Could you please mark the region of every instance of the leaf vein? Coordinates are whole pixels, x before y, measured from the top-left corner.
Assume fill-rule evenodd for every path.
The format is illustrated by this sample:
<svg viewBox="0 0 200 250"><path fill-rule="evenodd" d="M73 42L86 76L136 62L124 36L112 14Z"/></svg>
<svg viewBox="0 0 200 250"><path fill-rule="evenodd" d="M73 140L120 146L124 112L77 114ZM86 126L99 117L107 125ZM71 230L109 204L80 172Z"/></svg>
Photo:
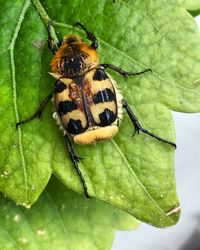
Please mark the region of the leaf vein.
<svg viewBox="0 0 200 250"><path fill-rule="evenodd" d="M114 139L111 140L111 141L114 146L117 150L124 160L128 168L131 172L132 174L135 178L138 184L147 196L151 201L160 211L166 215L166 213L156 202L146 188L142 183L134 171L131 167L126 157L123 152ZM173 221L169 216L168 218L172 221Z"/></svg>
<svg viewBox="0 0 200 250"><path fill-rule="evenodd" d="M0 229L5 232L8 236L9 238L14 244L17 248L18 249L22 250L22 248L21 247L15 239L10 233L10 232L3 228Z"/></svg>
<svg viewBox="0 0 200 250"><path fill-rule="evenodd" d="M56 213L60 221L61 225L61 228L62 226L64 232L66 236L69 235L68 231L63 221L63 219L60 211L59 211L57 206L50 194L46 189L45 191L46 195L50 202L52 203Z"/></svg>
<svg viewBox="0 0 200 250"><path fill-rule="evenodd" d="M24 208L20 207L20 210L23 215L24 215L25 219L25 220L29 226L29 227L32 232L34 237L36 234L36 231L35 231L31 222L29 219L29 217L27 213L26 212L28 211L24 211ZM37 246L37 250L43 250L41 247L39 242L36 238L36 237L33 238L35 239L34 243L35 242Z"/></svg>
<svg viewBox="0 0 200 250"><path fill-rule="evenodd" d="M13 101L15 116L16 122L19 122L19 115L17 103L17 95L16 84L17 86L16 79L16 71L15 66L14 53L15 43L17 39L19 32L27 10L30 5L30 0L26 0L25 4L24 4L18 20L11 42L9 47L10 53L11 68L12 76L13 97ZM27 193L28 189L27 182L27 176L26 165L22 143L22 134L20 126L18 129L18 136L19 148L21 159L22 166L24 177L24 182L26 193L26 202L28 197Z"/></svg>

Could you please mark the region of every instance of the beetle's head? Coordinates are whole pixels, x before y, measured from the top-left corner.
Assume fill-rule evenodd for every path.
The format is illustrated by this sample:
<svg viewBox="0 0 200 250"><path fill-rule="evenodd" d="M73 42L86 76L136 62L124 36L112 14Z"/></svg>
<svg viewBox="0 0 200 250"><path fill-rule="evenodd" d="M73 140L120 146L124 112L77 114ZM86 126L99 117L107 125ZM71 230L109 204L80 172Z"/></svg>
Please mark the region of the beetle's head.
<svg viewBox="0 0 200 250"><path fill-rule="evenodd" d="M72 34L70 35L68 35L64 36L62 43L65 44L71 45L70 44L83 42L78 35Z"/></svg>

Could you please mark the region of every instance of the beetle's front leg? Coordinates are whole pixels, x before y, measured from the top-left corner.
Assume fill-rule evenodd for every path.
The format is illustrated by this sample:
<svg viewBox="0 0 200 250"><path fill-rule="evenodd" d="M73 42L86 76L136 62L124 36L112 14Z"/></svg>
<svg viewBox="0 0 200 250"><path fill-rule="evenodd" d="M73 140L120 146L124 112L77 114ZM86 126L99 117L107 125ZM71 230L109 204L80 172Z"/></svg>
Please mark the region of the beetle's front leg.
<svg viewBox="0 0 200 250"><path fill-rule="evenodd" d="M143 128L140 124L136 116L133 112L130 107L124 99L122 101L122 105L123 107L126 111L135 128L135 132L137 132L139 134L140 131L160 141L171 145L176 148L176 144L173 142L171 142L156 135L146 129Z"/></svg>
<svg viewBox="0 0 200 250"><path fill-rule="evenodd" d="M39 107L35 113L26 119L16 123L16 128L18 128L18 126L22 124L27 123L32 120L36 118L40 118L44 110L51 99L52 99L54 92L53 90L40 104Z"/></svg>
<svg viewBox="0 0 200 250"><path fill-rule="evenodd" d="M93 43L89 46L92 48L96 50L98 47L98 41L94 34L93 34L89 32L88 31L85 27L84 25L79 22L78 22L74 25L81 27L85 32L87 36L87 38Z"/></svg>

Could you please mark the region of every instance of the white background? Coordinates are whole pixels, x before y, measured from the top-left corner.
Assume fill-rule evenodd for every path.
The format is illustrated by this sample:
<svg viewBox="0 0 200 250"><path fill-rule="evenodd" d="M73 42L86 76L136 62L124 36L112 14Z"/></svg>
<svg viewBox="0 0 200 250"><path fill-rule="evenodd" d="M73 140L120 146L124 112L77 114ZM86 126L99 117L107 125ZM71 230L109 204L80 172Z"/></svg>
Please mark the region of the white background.
<svg viewBox="0 0 200 250"><path fill-rule="evenodd" d="M178 147L175 154L175 171L177 183L177 190L181 203L182 213L178 224L172 227L164 229L159 229L143 223L137 230L131 231L117 231L113 245L112 250L200 250L200 169L200 113L196 114L186 114L173 112L173 116L175 124L177 141ZM200 29L200 16L197 16L196 20Z"/></svg>

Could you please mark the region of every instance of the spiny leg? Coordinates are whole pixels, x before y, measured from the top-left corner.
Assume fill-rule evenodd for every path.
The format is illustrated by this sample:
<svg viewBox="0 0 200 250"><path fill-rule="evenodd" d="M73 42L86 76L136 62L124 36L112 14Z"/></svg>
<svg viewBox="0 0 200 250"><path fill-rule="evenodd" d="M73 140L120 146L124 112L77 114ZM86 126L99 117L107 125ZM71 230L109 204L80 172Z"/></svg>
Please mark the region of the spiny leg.
<svg viewBox="0 0 200 250"><path fill-rule="evenodd" d="M88 190L87 187L86 183L81 171L80 170L78 166L78 162L80 159L76 153L72 145L70 140L66 134L65 136L67 147L67 149L69 153L74 166L80 178L84 189L85 195L87 198L91 198L90 197L87 190Z"/></svg>
<svg viewBox="0 0 200 250"><path fill-rule="evenodd" d="M96 50L98 47L98 43L97 39L92 33L88 32L84 25L79 22L78 22L74 25L81 27L85 32L87 36L87 38L93 43L89 46Z"/></svg>
<svg viewBox="0 0 200 250"><path fill-rule="evenodd" d="M126 111L135 128L135 132L137 132L139 134L140 131L160 141L171 145L175 147L176 149L176 144L173 142L171 142L156 135L146 129L143 128L140 124L137 118L133 112L130 107L124 99L122 101L123 109L124 107Z"/></svg>
<svg viewBox="0 0 200 250"><path fill-rule="evenodd" d="M18 128L18 126L22 124L27 123L32 120L36 118L40 118L45 108L51 99L52 99L54 91L53 91L40 103L39 107L35 113L31 116L26 119L21 121L17 123L16 124L16 128Z"/></svg>
<svg viewBox="0 0 200 250"><path fill-rule="evenodd" d="M53 36L56 37L56 35L54 29L52 29L52 21L49 21L48 24L48 46L50 50L54 55L55 53L59 48L61 44L61 42L57 40L55 42L55 38L54 40Z"/></svg>
<svg viewBox="0 0 200 250"><path fill-rule="evenodd" d="M150 69L146 69L140 72L129 72L124 70L119 67L109 64L100 64L99 66L104 68L106 68L104 69L109 68L114 71L117 72L122 75L125 79L129 76L134 76L141 75L147 72L152 72L152 70Z"/></svg>

